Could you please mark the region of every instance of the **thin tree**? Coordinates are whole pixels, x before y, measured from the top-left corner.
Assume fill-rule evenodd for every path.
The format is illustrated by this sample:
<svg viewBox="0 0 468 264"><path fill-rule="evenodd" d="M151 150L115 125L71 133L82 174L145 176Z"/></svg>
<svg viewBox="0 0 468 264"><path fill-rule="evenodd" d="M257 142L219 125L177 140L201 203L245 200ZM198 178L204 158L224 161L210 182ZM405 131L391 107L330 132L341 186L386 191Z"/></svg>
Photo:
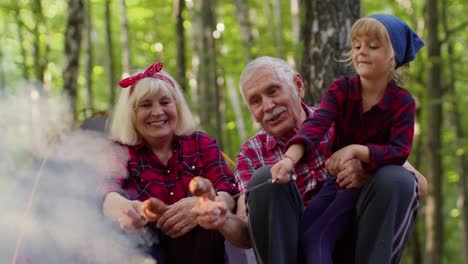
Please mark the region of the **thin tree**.
<svg viewBox="0 0 468 264"><path fill-rule="evenodd" d="M319 102L325 90L335 78L348 73L349 71L339 60L343 58L342 53L350 49L350 35L351 25L359 18L360 4L360 0L344 0L340 1L330 0L311 0L307 1L302 1L305 12L305 18L302 29L303 35L303 58L301 70L306 89L306 95L305 99L309 104L314 104Z"/></svg>
<svg viewBox="0 0 468 264"><path fill-rule="evenodd" d="M93 77L92 79L93 65L93 60L92 37L92 29L93 31L91 16L91 1L87 0L85 7L85 33L86 31L84 44L85 56L85 80L86 98L85 102L86 108L90 109L94 108L92 87Z"/></svg>
<svg viewBox="0 0 468 264"><path fill-rule="evenodd" d="M186 62L185 39L185 32L183 24L184 23L183 12L185 8L185 0L174 0L174 8L173 16L175 20L176 30L176 48L177 46L176 54L177 58L176 77L183 91L186 91L186 65L185 60Z"/></svg>
<svg viewBox="0 0 468 264"><path fill-rule="evenodd" d="M222 126L220 104L222 95L221 90L217 82L216 48L213 33L215 27L214 0L200 0L201 28L202 35L200 55L200 81L199 90L201 98L200 102L205 102L202 107L200 115L202 119L202 124L209 132L211 128L215 128L213 135L216 135L219 146L222 147ZM210 98L214 98L214 100L207 100Z"/></svg>
<svg viewBox="0 0 468 264"><path fill-rule="evenodd" d="M33 43L32 41L34 73L36 81L40 83L40 84L44 83L44 74L47 63L47 59L50 48L48 41L44 44L45 46L43 49L42 45L43 41L41 41L41 28L44 28L44 17L43 13L42 4L40 0L33 0L32 3L32 7L33 17L35 24L33 28Z"/></svg>
<svg viewBox="0 0 468 264"><path fill-rule="evenodd" d="M283 45L284 45L283 34L282 16L281 1L279 0L273 0L273 7L275 20L275 36L276 42L275 40L276 46L276 56L284 58Z"/></svg>
<svg viewBox="0 0 468 264"><path fill-rule="evenodd" d="M131 62L130 50L129 37L129 29L127 17L127 10L125 0L119 0L120 12L120 16L121 30L120 37L122 45L122 68L123 74L124 76L128 76L130 72Z"/></svg>
<svg viewBox="0 0 468 264"><path fill-rule="evenodd" d="M441 46L438 29L439 23L438 9L439 5L437 0L427 0L426 5L426 16L428 28L427 42L428 58L430 62L429 67L427 89L427 133L426 144L427 148L428 180L429 195L427 200L426 213L426 257L425 262L429 264L438 264L443 262L443 249L444 245L443 234L444 225L443 216L443 186L441 158L441 125L442 111L441 64Z"/></svg>
<svg viewBox="0 0 468 264"><path fill-rule="evenodd" d="M110 106L114 103L115 95L114 83L115 77L113 51L114 48L112 40L111 17L111 0L105 0L105 31L107 46L106 48L107 52L107 71L108 81L109 101Z"/></svg>
<svg viewBox="0 0 468 264"><path fill-rule="evenodd" d="M69 97L71 105L71 111L75 113L76 109L77 83L79 68L79 60L81 41L81 37L84 20L84 5L82 0L67 0L68 5L67 20L65 36L64 61L63 76L64 94Z"/></svg>
<svg viewBox="0 0 468 264"><path fill-rule="evenodd" d="M1 47L0 48L0 95L2 94L5 89L5 76L3 62L3 51Z"/></svg>
<svg viewBox="0 0 468 264"><path fill-rule="evenodd" d="M13 9L13 19L14 19L16 23L16 27L18 38L18 45L20 50L21 58L21 62L17 64L19 64L21 68L22 72L22 76L25 80L29 79L29 68L27 62L27 54L25 46L24 37L24 24L21 18L20 13L20 7L18 3L19 2L14 2Z"/></svg>
<svg viewBox="0 0 468 264"><path fill-rule="evenodd" d="M290 2L291 14L291 19L292 39L293 47L296 49L298 47L300 39L301 27L301 21L299 9L299 4L300 6L299 0L291 0ZM294 61L294 66L297 67L297 63L296 60L300 55L299 53L295 56Z"/></svg>
<svg viewBox="0 0 468 264"><path fill-rule="evenodd" d="M240 29L243 47L245 63L248 63L252 58L251 49L253 45L253 41L252 30L248 12L248 5L247 0L235 0L234 2L236 9L236 17L238 22L240 26Z"/></svg>
<svg viewBox="0 0 468 264"><path fill-rule="evenodd" d="M451 123L455 131L455 137L454 142L456 170L459 177L458 187L459 189L459 205L461 212L460 225L461 223L463 245L464 263L468 263L468 181L466 173L468 172L468 157L463 150L463 145L462 141L465 136L466 131L463 129L461 111L458 101L456 90L455 82L457 78L455 68L457 60L454 53L454 43L453 36L457 34L460 31L466 29L466 24L456 25L452 28L448 26L454 23L449 23L449 19L447 15L447 11L448 5L446 0L442 0L442 23L445 34L445 38L441 41L447 45L448 67L448 79L444 86L449 95L450 101L452 105L450 115Z"/></svg>

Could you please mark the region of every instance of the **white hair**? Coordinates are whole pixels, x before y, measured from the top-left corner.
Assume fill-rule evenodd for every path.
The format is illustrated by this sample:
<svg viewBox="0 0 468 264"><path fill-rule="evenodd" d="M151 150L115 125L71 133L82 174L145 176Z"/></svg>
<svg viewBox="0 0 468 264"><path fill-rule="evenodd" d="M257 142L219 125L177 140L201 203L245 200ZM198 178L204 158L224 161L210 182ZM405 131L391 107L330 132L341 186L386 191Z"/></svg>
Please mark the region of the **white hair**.
<svg viewBox="0 0 468 264"><path fill-rule="evenodd" d="M273 69L275 70L279 78L286 82L289 87L295 87L294 82L294 78L297 72L293 68L289 63L282 59L268 56L264 56L255 59L248 63L245 67L240 76L239 84L242 96L245 103L246 101L245 96L242 89L247 81L260 69L264 68ZM293 93L297 93L297 89L293 89L291 88Z"/></svg>
<svg viewBox="0 0 468 264"><path fill-rule="evenodd" d="M135 145L142 139L135 128L136 107L140 102L149 96L162 92L172 96L175 101L178 117L178 122L175 131L175 135L183 135L192 133L195 129L195 122L192 114L189 109L180 87L176 81L166 72L162 70L157 74L163 75L171 80L175 87L174 87L167 81L154 78L145 78L138 81L135 86L131 95L130 92L130 87L121 90L119 97L111 117L111 122L110 135L111 139L127 145Z"/></svg>

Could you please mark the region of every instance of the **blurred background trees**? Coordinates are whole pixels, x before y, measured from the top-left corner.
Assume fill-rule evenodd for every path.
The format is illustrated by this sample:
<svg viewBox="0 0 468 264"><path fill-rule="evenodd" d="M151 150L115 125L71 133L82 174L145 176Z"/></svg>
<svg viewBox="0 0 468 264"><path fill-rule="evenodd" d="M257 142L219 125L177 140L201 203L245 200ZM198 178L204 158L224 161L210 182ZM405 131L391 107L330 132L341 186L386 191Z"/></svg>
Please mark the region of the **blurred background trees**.
<svg viewBox="0 0 468 264"><path fill-rule="evenodd" d="M312 104L318 103L324 90L332 80L351 70L336 60L350 47L349 33L351 24L359 17L378 12L396 15L404 20L424 38L426 46L411 65L407 86L417 101L417 123L411 162L429 178L430 196L421 206L415 231L402 263L468 263L468 214L465 208L467 198L468 146L467 129L468 117L462 108L468 104L468 78L466 45L468 41L468 9L466 0L280 0L161 0L155 1L133 0L69 0L65 1L43 0L0 0L0 93L16 90L21 80L27 80L35 84L41 96L69 95L72 99L72 108L78 122L94 111L110 111L119 89L118 80L159 60L164 61L164 66L181 84L201 129L216 137L224 152L234 159L241 144L258 129L242 102L238 86L238 78L245 64L253 58L265 55L281 57L296 67L302 73L307 89L305 101Z"/></svg>

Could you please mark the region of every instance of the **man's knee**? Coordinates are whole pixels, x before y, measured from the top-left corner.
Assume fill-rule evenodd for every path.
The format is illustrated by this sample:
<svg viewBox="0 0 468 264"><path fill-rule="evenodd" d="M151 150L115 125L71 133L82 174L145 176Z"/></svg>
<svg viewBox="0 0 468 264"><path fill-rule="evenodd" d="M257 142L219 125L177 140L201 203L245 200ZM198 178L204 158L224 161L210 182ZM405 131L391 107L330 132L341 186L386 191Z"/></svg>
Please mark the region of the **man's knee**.
<svg viewBox="0 0 468 264"><path fill-rule="evenodd" d="M260 184L262 184L266 182L271 179L271 165L266 165L256 170L249 181L247 188L250 189Z"/></svg>
<svg viewBox="0 0 468 264"><path fill-rule="evenodd" d="M389 198L393 196L397 195L402 198L407 197L409 198L413 196L415 188L414 189L415 183L416 185L414 174L401 166L395 165L389 165L381 168L374 173L371 177L368 184L365 188L370 188L372 192L377 195Z"/></svg>

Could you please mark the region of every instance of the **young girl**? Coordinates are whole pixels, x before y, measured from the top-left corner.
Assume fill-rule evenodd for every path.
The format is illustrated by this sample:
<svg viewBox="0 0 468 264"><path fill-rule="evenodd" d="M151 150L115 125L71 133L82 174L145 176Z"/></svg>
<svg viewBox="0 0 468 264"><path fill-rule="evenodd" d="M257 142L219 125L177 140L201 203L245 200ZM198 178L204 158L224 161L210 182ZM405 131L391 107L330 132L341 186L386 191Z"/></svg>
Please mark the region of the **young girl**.
<svg viewBox="0 0 468 264"><path fill-rule="evenodd" d="M353 25L351 34L352 48L348 55L358 75L351 77L343 77L333 82L325 94L319 108L311 119L306 120L297 134L287 144L288 149L283 159L271 168L272 177L281 183L287 182L296 163L303 159L307 159L309 153L314 153L325 134L334 122L335 128L324 154L327 159L325 166L330 174L339 178L339 184L348 189L338 190L335 177L328 177L320 191L307 208L304 215L302 240L305 251L304 255L307 263L333 263L332 252L338 239L342 237L344 232L353 225L354 210L360 190L358 182L352 175L346 175L344 170L349 163L356 159L360 161L363 169L363 174L370 174L384 166L393 165L402 165L410 154L413 138L415 103L409 92L396 84L401 78L395 70L415 59L416 53L424 44L405 22L393 16L379 14L362 18ZM389 254L388 259L383 255L380 263L398 262L400 254Z"/></svg>

